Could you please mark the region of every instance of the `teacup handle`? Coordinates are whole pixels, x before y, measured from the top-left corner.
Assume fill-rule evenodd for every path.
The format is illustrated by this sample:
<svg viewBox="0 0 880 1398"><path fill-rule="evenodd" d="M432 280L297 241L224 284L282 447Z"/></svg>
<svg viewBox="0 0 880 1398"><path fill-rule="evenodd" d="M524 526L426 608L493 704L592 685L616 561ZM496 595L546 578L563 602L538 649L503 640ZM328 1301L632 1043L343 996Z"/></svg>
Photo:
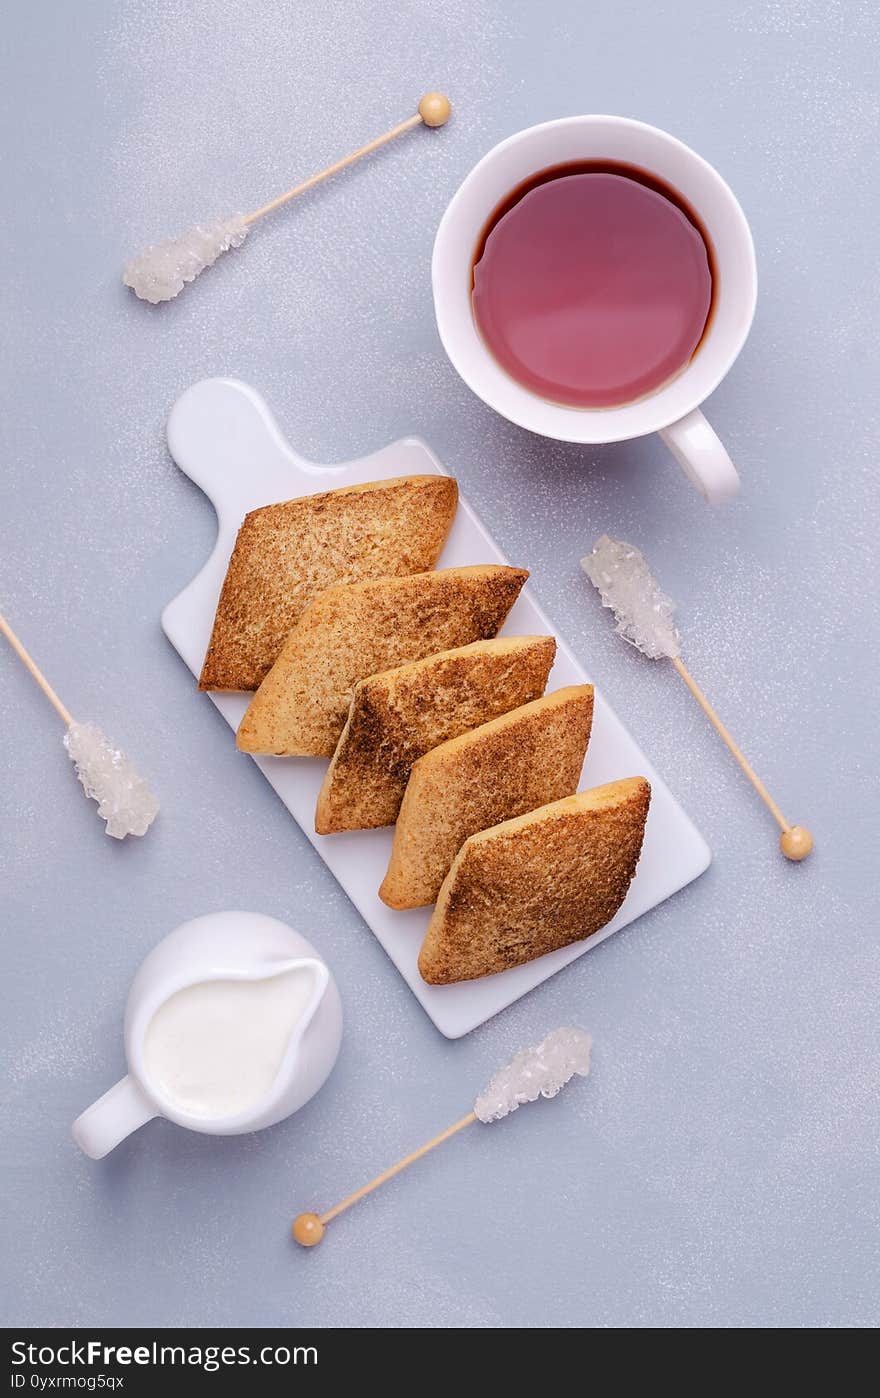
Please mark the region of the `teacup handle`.
<svg viewBox="0 0 880 1398"><path fill-rule="evenodd" d="M101 1159L132 1132L159 1114L131 1076L126 1076L114 1085L75 1120L72 1127L73 1138L83 1151L93 1159Z"/></svg>
<svg viewBox="0 0 880 1398"><path fill-rule="evenodd" d="M740 478L723 444L699 409L695 410L660 431L661 436L679 463L688 479L700 492L709 503L718 503L734 497L740 489Z"/></svg>

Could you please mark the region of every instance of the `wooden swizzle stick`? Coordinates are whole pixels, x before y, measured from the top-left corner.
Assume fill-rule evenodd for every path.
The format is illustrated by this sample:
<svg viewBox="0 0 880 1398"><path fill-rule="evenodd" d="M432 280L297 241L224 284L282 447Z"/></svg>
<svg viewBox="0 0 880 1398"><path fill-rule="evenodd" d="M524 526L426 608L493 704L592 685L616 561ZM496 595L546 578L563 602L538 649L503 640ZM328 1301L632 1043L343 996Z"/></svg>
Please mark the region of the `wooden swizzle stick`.
<svg viewBox="0 0 880 1398"><path fill-rule="evenodd" d="M120 840L129 835L144 835L158 812L158 803L148 785L121 751L114 746L96 725L75 720L4 617L0 614L0 631L67 727L63 743L76 768L77 775L88 797L98 802L98 813L106 823L106 833Z"/></svg>
<svg viewBox="0 0 880 1398"><path fill-rule="evenodd" d="M374 139L247 214L234 214L208 224L196 226L177 238L151 245L126 265L123 271L123 281L139 298L155 304L172 299L224 252L243 243L252 224L407 132L421 125L433 128L445 125L451 113L451 105L446 95L431 91L423 96L415 113Z"/></svg>
<svg viewBox="0 0 880 1398"><path fill-rule="evenodd" d="M640 551L630 544L603 535L596 543L591 554L581 560L581 566L600 594L603 605L615 612L617 633L651 659L668 658L781 828L780 849L787 858L796 862L805 859L813 850L813 838L805 826L791 825L680 658L681 640L674 621L675 604L661 589Z"/></svg>
<svg viewBox="0 0 880 1398"><path fill-rule="evenodd" d="M540 1096L553 1098L574 1075L587 1076L590 1068L591 1038L579 1028L560 1028L550 1033L538 1044L522 1051L507 1065L498 1071L476 1100L473 1110L322 1214L302 1213L293 1221L292 1230L294 1239L304 1247L312 1247L321 1241L329 1222L463 1129L479 1120L486 1124L500 1120L525 1103L535 1101Z"/></svg>

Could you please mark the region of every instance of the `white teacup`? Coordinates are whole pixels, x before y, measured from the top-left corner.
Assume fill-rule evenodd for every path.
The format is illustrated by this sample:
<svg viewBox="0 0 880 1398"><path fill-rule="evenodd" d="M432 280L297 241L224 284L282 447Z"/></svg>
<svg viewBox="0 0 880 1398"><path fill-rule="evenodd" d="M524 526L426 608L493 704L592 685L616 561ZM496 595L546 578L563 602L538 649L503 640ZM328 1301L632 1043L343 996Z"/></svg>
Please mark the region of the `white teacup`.
<svg viewBox="0 0 880 1398"><path fill-rule="evenodd" d="M520 131L493 148L468 175L447 208L436 235L431 269L438 330L449 358L467 384L485 402L509 420L543 436L573 442L596 444L632 439L658 430L694 486L712 503L735 496L740 480L727 452L699 408L731 367L744 343L754 315L757 287L754 247L748 224L736 197L718 173L695 152L664 131L626 117L586 115L552 121ZM696 214L712 246L715 296L708 330L693 359L672 380L644 398L617 407L597 409L575 408L546 401L515 381L488 352L477 329L471 306L471 268L477 244L492 213L510 193L538 172L557 165L594 160L624 163L653 174L680 194Z"/></svg>

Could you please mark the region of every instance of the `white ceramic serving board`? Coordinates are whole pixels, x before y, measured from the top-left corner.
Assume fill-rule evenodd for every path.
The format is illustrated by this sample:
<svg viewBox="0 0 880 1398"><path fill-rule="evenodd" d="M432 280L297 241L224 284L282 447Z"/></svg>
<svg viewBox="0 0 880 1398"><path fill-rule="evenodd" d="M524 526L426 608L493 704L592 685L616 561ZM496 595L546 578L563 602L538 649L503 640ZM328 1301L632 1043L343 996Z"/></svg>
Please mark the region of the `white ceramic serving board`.
<svg viewBox="0 0 880 1398"><path fill-rule="evenodd" d="M322 759L257 757L258 765L353 902L439 1030L450 1039L460 1037L700 875L711 861L710 849L644 754L597 691L593 728L580 788L634 775L647 776L653 792L642 855L626 901L613 921L590 939L495 976L447 987L432 987L421 981L416 962L430 910L395 912L381 902L376 893L385 871L392 842L391 829L320 836L314 833L314 808L326 765ZM335 466L316 465L301 458L288 446L262 398L238 380L217 378L196 383L176 401L168 421L168 445L177 464L212 499L220 528L213 553L193 581L164 609L163 629L194 675L200 673L227 564L244 514L255 507L350 484L409 474L443 473L442 466L422 440L406 438L370 455ZM438 567L507 561L466 502L462 500ZM526 586L507 620L504 634L554 634L554 629ZM558 636L558 650L548 689L590 681L588 675ZM235 731L247 705L248 695L213 692L210 697ZM512 561L527 568L528 558Z"/></svg>

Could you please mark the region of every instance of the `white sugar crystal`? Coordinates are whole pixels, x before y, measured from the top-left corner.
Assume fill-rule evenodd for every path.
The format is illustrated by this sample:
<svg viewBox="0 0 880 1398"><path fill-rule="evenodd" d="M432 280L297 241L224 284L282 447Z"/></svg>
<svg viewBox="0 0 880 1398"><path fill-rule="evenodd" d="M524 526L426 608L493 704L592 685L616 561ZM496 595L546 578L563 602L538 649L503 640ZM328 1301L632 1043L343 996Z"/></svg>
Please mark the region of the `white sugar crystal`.
<svg viewBox="0 0 880 1398"><path fill-rule="evenodd" d="M123 271L123 281L139 298L155 304L172 299L207 267L213 264L222 253L243 243L249 230L242 215L234 214L211 225L194 227L179 237L149 247L127 264Z"/></svg>
<svg viewBox="0 0 880 1398"><path fill-rule="evenodd" d="M500 1120L524 1103L535 1101L539 1096L553 1098L574 1075L587 1076L590 1068L591 1037L580 1028L562 1027L551 1032L538 1044L519 1052L510 1063L498 1071L476 1100L473 1110L480 1121L488 1123Z"/></svg>
<svg viewBox="0 0 880 1398"><path fill-rule="evenodd" d="M72 722L63 741L87 796L98 802L98 813L106 822L106 834L122 840L127 835L144 835L158 812L158 802L148 785L121 751L114 746L95 724Z"/></svg>
<svg viewBox="0 0 880 1398"><path fill-rule="evenodd" d="M582 568L599 592L604 606L613 610L616 618L616 632L651 659L679 657L680 652L680 637L674 622L675 604L662 590L650 571L642 553L631 544L604 535L596 542L592 553L581 560Z"/></svg>

